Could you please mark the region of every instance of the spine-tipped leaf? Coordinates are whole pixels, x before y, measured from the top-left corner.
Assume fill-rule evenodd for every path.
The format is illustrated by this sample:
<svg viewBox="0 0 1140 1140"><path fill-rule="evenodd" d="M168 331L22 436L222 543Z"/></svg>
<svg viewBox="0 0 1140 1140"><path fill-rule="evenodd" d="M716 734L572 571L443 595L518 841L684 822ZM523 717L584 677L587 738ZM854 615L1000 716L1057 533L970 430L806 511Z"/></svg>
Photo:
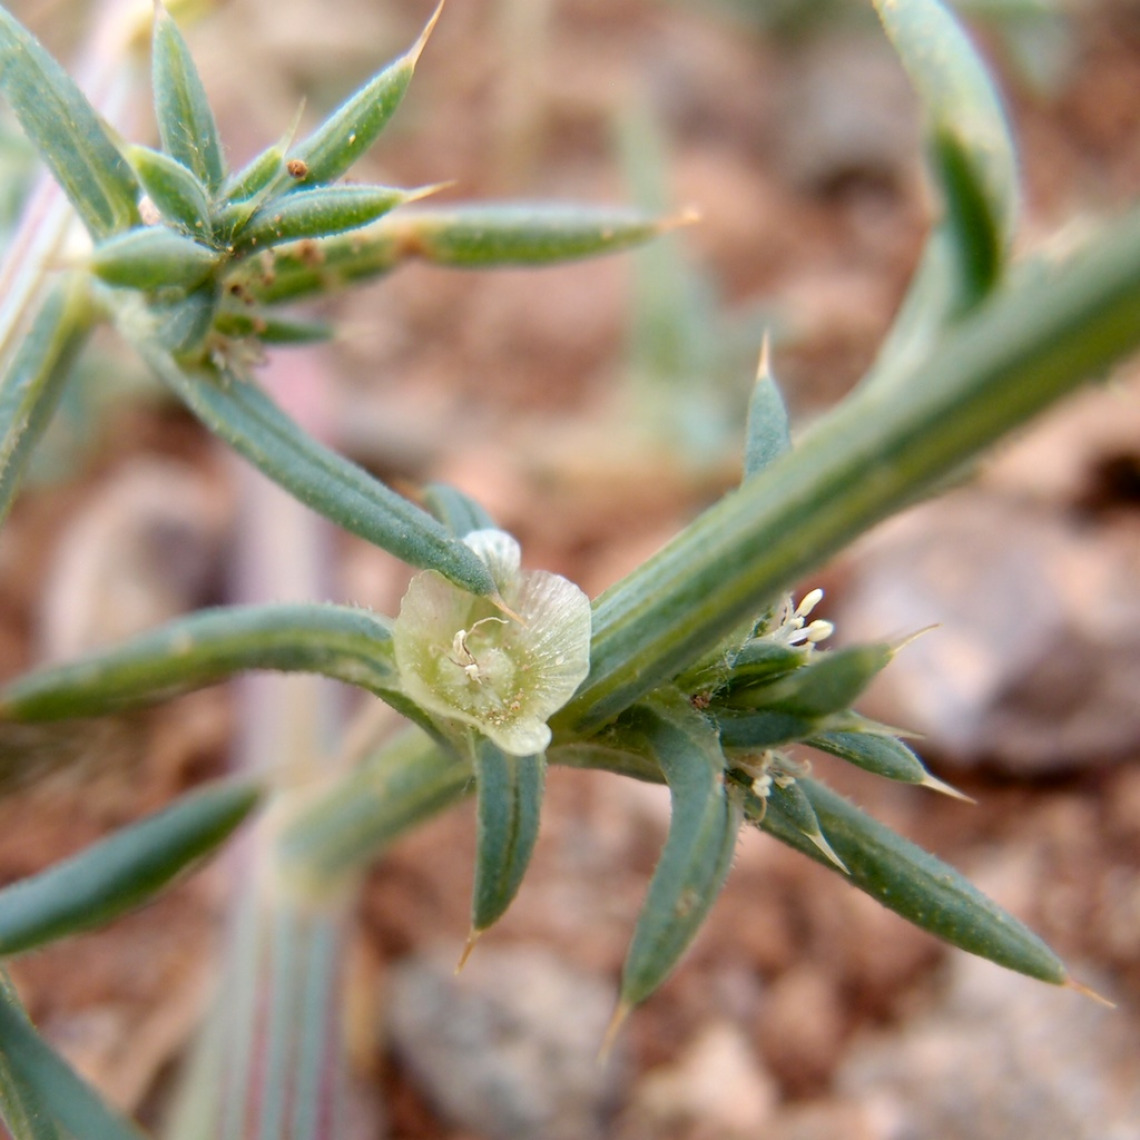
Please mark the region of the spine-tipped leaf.
<svg viewBox="0 0 1140 1140"><path fill-rule="evenodd" d="M478 205L394 211L359 233L323 241L316 257L310 246L278 248L272 274L247 281L250 292L268 304L317 294L382 275L416 258L452 268L538 267L623 250L651 239L674 223L642 212L608 208L491 203Z"/></svg>
<svg viewBox="0 0 1140 1140"><path fill-rule="evenodd" d="M254 212L240 228L234 239L235 252L239 254L292 241L337 234L359 228L375 220L400 205L421 196L424 191L408 191L398 188L375 186L339 186L314 189L271 201Z"/></svg>
<svg viewBox="0 0 1140 1140"><path fill-rule="evenodd" d="M46 428L58 403L75 358L91 328L85 283L76 275L49 293L0 381L0 520L6 515L18 490L32 450Z"/></svg>
<svg viewBox="0 0 1140 1140"><path fill-rule="evenodd" d="M665 706L632 709L629 724L659 763L671 793L672 813L668 836L648 892L623 969L620 1009L627 1009L647 998L670 974L697 933L721 889L729 871L742 818L742 808L737 794L727 792L723 776L723 761L714 731L684 701L676 700Z"/></svg>
<svg viewBox="0 0 1140 1140"><path fill-rule="evenodd" d="M858 767L889 779L912 784L924 784L929 778L929 774L913 750L895 736L872 732L850 731L834 731L818 734L805 742L812 747L836 756Z"/></svg>
<svg viewBox="0 0 1140 1140"><path fill-rule="evenodd" d="M747 419L744 464L744 477L748 478L758 473L792 448L788 413L775 379L771 372L768 345L766 340L750 398Z"/></svg>
<svg viewBox="0 0 1140 1140"><path fill-rule="evenodd" d="M413 75L416 64L439 14L438 8L424 31L411 49L384 68L336 110L322 125L289 151L289 158L294 170L304 173L280 175L275 188L279 190L293 178L301 185L314 185L332 182L345 173L376 140L400 104Z"/></svg>
<svg viewBox="0 0 1140 1140"><path fill-rule="evenodd" d="M214 433L298 499L347 530L387 550L414 566L434 569L462 587L480 595L495 594L495 584L484 562L466 545L449 535L438 522L345 458L319 444L287 417L255 384L235 374L217 371L213 366L185 368L153 345L139 343L136 347L156 373Z"/></svg>
<svg viewBox="0 0 1140 1140"><path fill-rule="evenodd" d="M733 688L726 702L736 708L767 709L805 718L820 718L846 711L880 670L887 665L893 655L892 647L882 644L855 646L816 654L809 663L776 681L744 684Z"/></svg>
<svg viewBox="0 0 1140 1140"><path fill-rule="evenodd" d="M823 833L843 864L854 884L902 917L951 944L1006 967L1053 984L1063 984L1069 979L1063 963L1034 933L975 888L954 869L864 813L819 782L803 778L797 782L811 802ZM777 838L829 867L835 865L774 803L770 803L759 825Z"/></svg>
<svg viewBox="0 0 1140 1140"><path fill-rule="evenodd" d="M418 210L392 218L385 227L405 256L417 256L436 264L464 268L547 265L624 250L642 244L678 223L631 209L519 203L489 203L446 208Z"/></svg>
<svg viewBox="0 0 1140 1140"><path fill-rule="evenodd" d="M224 254L163 225L135 229L110 238L97 246L91 256L91 270L107 284L145 290L173 287L190 289L202 283L223 262Z"/></svg>
<svg viewBox="0 0 1140 1140"><path fill-rule="evenodd" d="M215 120L202 83L187 46L173 19L160 4L156 8L152 46L152 78L156 116L163 146L167 153L192 172L211 194L217 193L225 178L226 170L222 147Z"/></svg>
<svg viewBox="0 0 1140 1140"><path fill-rule="evenodd" d="M515 897L532 855L537 837L545 782L546 760L544 755L510 756L488 740L479 738L474 746L477 804L477 851L472 908L472 936L478 935L501 917Z"/></svg>
<svg viewBox="0 0 1140 1140"><path fill-rule="evenodd" d="M46 1107L66 1135L84 1140L145 1140L144 1134L129 1121L107 1105L102 1099L35 1030L9 988L0 985L0 1061L12 1082L35 1104ZM40 1140L46 1140L54 1134L38 1130L25 1135ZM24 1135L15 1140L26 1140Z"/></svg>
<svg viewBox="0 0 1140 1140"><path fill-rule="evenodd" d="M137 221L137 186L133 174L102 125L99 116L69 76L33 36L4 9L0 7L0 87L29 138L62 187L92 236L99 239L124 229Z"/></svg>
<svg viewBox="0 0 1140 1140"><path fill-rule="evenodd" d="M130 148L129 157L144 190L155 206L169 222L183 227L195 236L205 239L211 237L210 203L207 189L193 171L169 155L141 146Z"/></svg>
<svg viewBox="0 0 1140 1140"><path fill-rule="evenodd" d="M117 647L76 662L44 668L19 677L0 690L0 719L32 722L104 715L147 705L220 682L240 671L257 669L319 673L383 695L396 687L389 621L359 608L328 605L271 604L262 606L230 607L198 613L138 636Z"/></svg>
<svg viewBox="0 0 1140 1140"><path fill-rule="evenodd" d="M810 800L797 780L792 780L776 776L767 794L768 806L794 827L820 851L832 864L845 873L847 869L827 840L822 831L819 820Z"/></svg>
<svg viewBox="0 0 1140 1140"><path fill-rule="evenodd" d="M182 872L217 848L253 810L261 798L261 788L252 784L221 784L188 794L168 808L116 832L69 859L0 891L0 954L12 955L105 923L149 901Z"/></svg>

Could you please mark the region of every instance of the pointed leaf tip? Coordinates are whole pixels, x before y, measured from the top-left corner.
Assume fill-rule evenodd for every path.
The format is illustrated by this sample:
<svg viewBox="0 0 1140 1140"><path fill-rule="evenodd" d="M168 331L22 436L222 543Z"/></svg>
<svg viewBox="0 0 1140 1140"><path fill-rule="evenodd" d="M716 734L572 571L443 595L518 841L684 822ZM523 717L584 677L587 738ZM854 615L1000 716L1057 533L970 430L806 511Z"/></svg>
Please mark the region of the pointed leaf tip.
<svg viewBox="0 0 1140 1140"><path fill-rule="evenodd" d="M977 805L977 800L949 784L928 773L926 777L919 782L919 786L925 787L944 795L972 805Z"/></svg>
<svg viewBox="0 0 1140 1140"><path fill-rule="evenodd" d="M698 224L704 219L700 210L694 206L689 206L676 213L662 218L657 225L657 232L661 234L685 227Z"/></svg>
<svg viewBox="0 0 1140 1140"><path fill-rule="evenodd" d="M821 831L817 830L813 832L804 832L805 836L843 873L850 876L850 870L834 850Z"/></svg>
<svg viewBox="0 0 1140 1140"><path fill-rule="evenodd" d="M407 59L413 67L417 64L428 42L432 35L445 7L446 0L439 0L438 4L418 38L406 54Z"/></svg>
<svg viewBox="0 0 1140 1140"><path fill-rule="evenodd" d="M470 957L483 931L472 928L468 935L464 946L462 950L454 972L457 977L461 973Z"/></svg>
<svg viewBox="0 0 1140 1140"><path fill-rule="evenodd" d="M1062 984L1064 988L1072 990L1106 1008L1113 1010L1117 1009L1117 1004L1088 986L1070 977L1066 977Z"/></svg>
<svg viewBox="0 0 1140 1140"><path fill-rule="evenodd" d="M616 1007L604 1034L597 1058L599 1066L606 1064L611 1056L617 1038L633 1007L628 1001L621 1000Z"/></svg>

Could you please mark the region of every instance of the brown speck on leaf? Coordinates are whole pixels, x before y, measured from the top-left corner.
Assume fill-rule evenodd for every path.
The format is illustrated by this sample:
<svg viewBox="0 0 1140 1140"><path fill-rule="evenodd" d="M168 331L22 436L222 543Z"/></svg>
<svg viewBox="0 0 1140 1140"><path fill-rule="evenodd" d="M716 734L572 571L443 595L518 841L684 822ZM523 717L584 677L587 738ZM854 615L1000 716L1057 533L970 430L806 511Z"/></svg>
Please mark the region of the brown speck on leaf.
<svg viewBox="0 0 1140 1140"><path fill-rule="evenodd" d="M309 266L320 265L324 260L324 252L316 241L310 240L303 240L296 248L296 255L302 264Z"/></svg>
<svg viewBox="0 0 1140 1140"><path fill-rule="evenodd" d="M286 168L289 175L295 179L299 180L307 177L309 170L307 163L301 159L290 159L286 164Z"/></svg>

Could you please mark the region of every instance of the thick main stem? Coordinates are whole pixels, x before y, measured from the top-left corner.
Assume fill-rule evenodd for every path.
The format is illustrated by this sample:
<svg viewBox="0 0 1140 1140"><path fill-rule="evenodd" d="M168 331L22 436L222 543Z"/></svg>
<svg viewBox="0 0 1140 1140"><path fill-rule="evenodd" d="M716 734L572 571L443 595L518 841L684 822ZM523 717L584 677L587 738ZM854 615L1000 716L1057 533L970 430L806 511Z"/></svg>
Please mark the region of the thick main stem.
<svg viewBox="0 0 1140 1140"><path fill-rule="evenodd" d="M1038 271L1034 280L1013 285L945 338L931 358L912 369L908 381L882 394L869 390L847 400L798 448L708 510L654 557L595 602L590 676L571 704L552 722L563 743L590 734L646 693L670 679L782 591L877 522L926 493L999 438L1090 377L1101 373L1140 343L1140 212L1107 229L1066 265Z"/></svg>

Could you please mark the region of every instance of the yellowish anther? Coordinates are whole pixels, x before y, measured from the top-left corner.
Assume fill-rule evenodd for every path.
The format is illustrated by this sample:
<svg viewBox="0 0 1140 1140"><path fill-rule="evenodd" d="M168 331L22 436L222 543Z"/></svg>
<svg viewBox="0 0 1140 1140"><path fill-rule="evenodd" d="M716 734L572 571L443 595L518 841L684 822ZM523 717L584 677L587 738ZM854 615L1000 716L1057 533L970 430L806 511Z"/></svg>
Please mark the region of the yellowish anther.
<svg viewBox="0 0 1140 1140"><path fill-rule="evenodd" d="M1098 993L1090 987L1071 978L1066 978L1063 983L1064 987L1073 990L1082 995L1109 1009L1117 1009L1116 1003Z"/></svg>
<svg viewBox="0 0 1140 1140"><path fill-rule="evenodd" d="M616 1007L605 1032L598 1054L598 1064L603 1065L608 1061L617 1037L632 1009L631 1005L623 999Z"/></svg>
<svg viewBox="0 0 1140 1140"><path fill-rule="evenodd" d="M472 929L468 935L467 939L455 968L455 974L458 975L463 969L471 955L479 938L481 937L482 931Z"/></svg>

